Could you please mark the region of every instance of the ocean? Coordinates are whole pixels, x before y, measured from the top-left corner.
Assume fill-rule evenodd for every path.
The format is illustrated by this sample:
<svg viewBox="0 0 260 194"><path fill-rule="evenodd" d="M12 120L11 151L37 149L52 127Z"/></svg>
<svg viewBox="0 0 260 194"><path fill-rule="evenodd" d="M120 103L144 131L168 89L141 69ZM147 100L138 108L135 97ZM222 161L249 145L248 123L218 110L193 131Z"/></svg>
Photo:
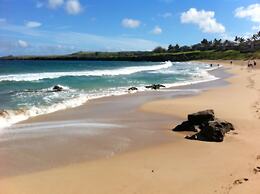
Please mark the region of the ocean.
<svg viewBox="0 0 260 194"><path fill-rule="evenodd" d="M155 84L164 84L166 88L215 80L219 79L208 72L217 68L206 64L187 62L137 62L115 61L28 61L24 60L18 61L6 61L0 60L0 128L6 128L17 122L25 120L32 117L74 107L79 106L91 99L99 98L107 96L128 94L128 88L133 86L138 88L138 91L142 91L151 90L145 88L146 85ZM64 90L59 92L52 91L55 85L61 86Z"/></svg>

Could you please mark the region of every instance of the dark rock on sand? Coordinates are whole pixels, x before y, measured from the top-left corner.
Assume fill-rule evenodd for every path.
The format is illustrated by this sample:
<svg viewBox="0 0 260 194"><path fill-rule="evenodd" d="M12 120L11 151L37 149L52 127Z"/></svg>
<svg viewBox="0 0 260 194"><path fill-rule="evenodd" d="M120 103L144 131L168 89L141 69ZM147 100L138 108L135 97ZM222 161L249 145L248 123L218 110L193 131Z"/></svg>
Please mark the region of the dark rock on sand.
<svg viewBox="0 0 260 194"><path fill-rule="evenodd" d="M64 90L63 89L61 86L55 85L53 88L54 93L55 92L59 92Z"/></svg>
<svg viewBox="0 0 260 194"><path fill-rule="evenodd" d="M215 119L214 111L212 110L204 110L206 111L202 111L188 115L188 121L185 121L181 124L177 126L172 130L175 131L191 131L198 132L198 133L188 136L184 137L187 139L196 140L207 141L222 142L226 133L232 130L234 130L234 126L229 122L225 121L226 120Z"/></svg>
<svg viewBox="0 0 260 194"><path fill-rule="evenodd" d="M131 87L127 90L130 91L135 91L139 89L135 87Z"/></svg>
<svg viewBox="0 0 260 194"><path fill-rule="evenodd" d="M163 87L163 88L166 86L159 84L152 84L154 85L146 86L144 87L148 89L150 89L148 88L156 90L159 89Z"/></svg>
<svg viewBox="0 0 260 194"><path fill-rule="evenodd" d="M194 126L191 122L187 121L182 122L179 126L178 124L173 130L174 131L191 131L198 132L198 131L195 126L195 124Z"/></svg>
<svg viewBox="0 0 260 194"><path fill-rule="evenodd" d="M208 110L201 111L191 114L188 115L188 121L193 124L196 125L200 125L205 122L211 121L215 119L214 111L210 109Z"/></svg>
<svg viewBox="0 0 260 194"><path fill-rule="evenodd" d="M215 119L217 120L206 122L208 123L204 123L200 126L201 130L200 132L202 136L204 136L207 141L209 141L222 142L226 133L232 130L234 130L234 128L232 124L226 121L218 119Z"/></svg>

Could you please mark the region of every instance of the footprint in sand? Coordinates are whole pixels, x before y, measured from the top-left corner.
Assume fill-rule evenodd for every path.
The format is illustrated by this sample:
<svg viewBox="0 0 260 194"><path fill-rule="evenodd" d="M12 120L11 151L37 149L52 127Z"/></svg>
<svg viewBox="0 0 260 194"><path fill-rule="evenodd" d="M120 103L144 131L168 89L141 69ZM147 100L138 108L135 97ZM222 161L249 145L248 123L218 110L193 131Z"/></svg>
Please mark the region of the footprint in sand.
<svg viewBox="0 0 260 194"><path fill-rule="evenodd" d="M258 166L254 168L253 171L255 174L256 174L260 172L260 166Z"/></svg>
<svg viewBox="0 0 260 194"><path fill-rule="evenodd" d="M259 91L260 93L260 89L255 88L255 84L256 82L254 78L256 75L257 77L257 74L253 74L247 77L248 83L249 84L245 87L256 90L259 94L259 95L258 100L254 103L252 107L253 107L255 116L256 116L256 118L260 119L260 95Z"/></svg>
<svg viewBox="0 0 260 194"><path fill-rule="evenodd" d="M238 179L233 182L234 186L235 185L241 184L248 181L250 179L246 178L240 178L242 179Z"/></svg>
<svg viewBox="0 0 260 194"><path fill-rule="evenodd" d="M260 166L256 166L253 170L254 173L256 174L260 173ZM256 158L256 160L260 160L260 155L257 155Z"/></svg>
<svg viewBox="0 0 260 194"><path fill-rule="evenodd" d="M254 113L256 117L256 118L260 119L260 104L258 100L257 102L255 102L252 106Z"/></svg>

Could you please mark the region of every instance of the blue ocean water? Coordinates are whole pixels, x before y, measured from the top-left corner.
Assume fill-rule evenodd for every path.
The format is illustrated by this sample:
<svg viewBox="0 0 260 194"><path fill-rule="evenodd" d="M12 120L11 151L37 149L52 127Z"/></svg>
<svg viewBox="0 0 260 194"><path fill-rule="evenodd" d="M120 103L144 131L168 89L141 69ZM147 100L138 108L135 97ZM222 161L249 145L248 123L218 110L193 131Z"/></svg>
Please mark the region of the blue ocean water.
<svg viewBox="0 0 260 194"><path fill-rule="evenodd" d="M126 94L129 87L133 86L138 87L140 92L146 90L144 86L156 83L164 84L168 87L188 84L213 80L217 78L207 72L213 68L205 64L186 62L149 62L95 61L2 61L0 60L0 128L9 126L14 123L27 119L31 117L52 112L59 110L78 106L86 102L90 99L103 97L106 96ZM58 85L63 87L65 91L57 92L53 92L53 86Z"/></svg>

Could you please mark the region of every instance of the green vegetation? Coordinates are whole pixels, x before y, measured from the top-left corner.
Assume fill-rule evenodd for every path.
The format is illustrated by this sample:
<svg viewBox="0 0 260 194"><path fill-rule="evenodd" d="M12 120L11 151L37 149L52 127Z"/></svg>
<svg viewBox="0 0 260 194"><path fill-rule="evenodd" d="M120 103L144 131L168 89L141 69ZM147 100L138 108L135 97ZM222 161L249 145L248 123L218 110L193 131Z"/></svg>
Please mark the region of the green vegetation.
<svg viewBox="0 0 260 194"><path fill-rule="evenodd" d="M242 37L236 37L234 41L215 39L212 41L208 41L207 39L203 39L200 43L189 46L169 45L167 49L161 47L157 47L152 51L138 51L116 52L79 52L67 55L41 56L8 56L0 58L0 59L13 60L102 60L125 61L164 61L168 60L175 61L181 61L196 60L209 59L213 60L220 59L238 59L242 60L253 59L260 59L260 31L250 38L246 39Z"/></svg>

